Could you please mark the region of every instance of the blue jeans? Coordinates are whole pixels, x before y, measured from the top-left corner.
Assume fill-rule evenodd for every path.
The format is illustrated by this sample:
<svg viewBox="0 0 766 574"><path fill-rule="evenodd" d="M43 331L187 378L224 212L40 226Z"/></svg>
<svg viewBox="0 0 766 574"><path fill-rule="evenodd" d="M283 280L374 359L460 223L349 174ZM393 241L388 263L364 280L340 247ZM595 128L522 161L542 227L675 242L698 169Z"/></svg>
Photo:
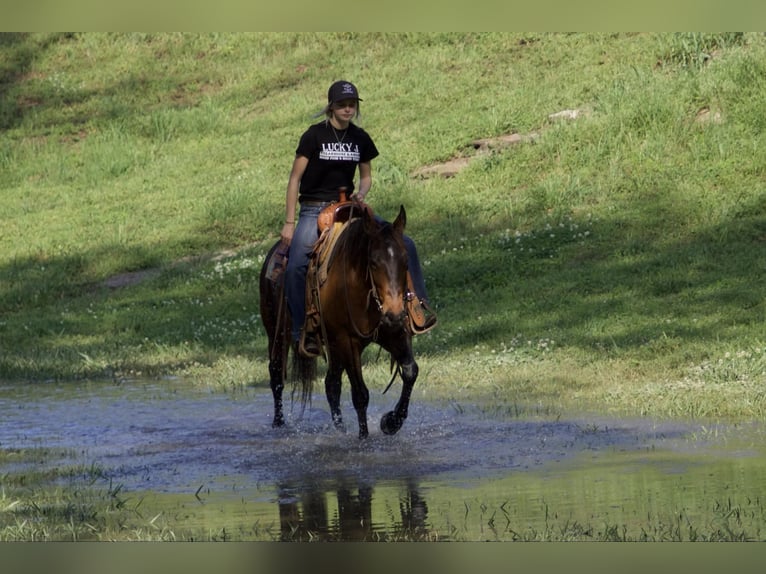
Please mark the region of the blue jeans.
<svg viewBox="0 0 766 574"><path fill-rule="evenodd" d="M285 272L285 293L292 320L292 335L293 341L298 341L303 327L305 312L306 275L310 257L314 244L318 238L317 218L319 214L327 204L319 204L311 205L301 204L299 213L299 217L289 249L288 260ZM413 281L415 292L419 299L427 301L427 293L417 251L414 243L410 237L405 234L404 239L405 246L408 256L408 268ZM376 220L383 224L389 224L377 215Z"/></svg>

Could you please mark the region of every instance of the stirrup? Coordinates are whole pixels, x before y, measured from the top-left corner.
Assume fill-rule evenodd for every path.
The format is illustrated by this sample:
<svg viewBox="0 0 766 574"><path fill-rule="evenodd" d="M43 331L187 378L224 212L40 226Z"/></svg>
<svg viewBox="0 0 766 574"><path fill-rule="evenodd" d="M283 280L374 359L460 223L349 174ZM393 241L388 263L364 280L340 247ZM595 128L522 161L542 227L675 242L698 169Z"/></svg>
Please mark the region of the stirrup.
<svg viewBox="0 0 766 574"><path fill-rule="evenodd" d="M409 319L410 329L414 335L426 333L436 326L437 322L437 317L434 311L424 302L415 295L410 293L407 298L407 308Z"/></svg>
<svg viewBox="0 0 766 574"><path fill-rule="evenodd" d="M298 344L298 351L300 355L306 358L315 358L324 355L322 346L318 339L317 334L313 332L307 333L305 328L301 331L301 335Z"/></svg>

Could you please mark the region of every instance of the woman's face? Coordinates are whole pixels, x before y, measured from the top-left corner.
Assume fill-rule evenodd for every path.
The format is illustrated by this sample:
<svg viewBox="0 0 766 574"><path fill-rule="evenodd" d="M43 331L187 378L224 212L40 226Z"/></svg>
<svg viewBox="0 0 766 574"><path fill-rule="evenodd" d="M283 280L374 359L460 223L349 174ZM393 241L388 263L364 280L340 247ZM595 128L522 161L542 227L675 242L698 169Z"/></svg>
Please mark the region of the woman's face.
<svg viewBox="0 0 766 574"><path fill-rule="evenodd" d="M354 99L346 99L334 103L332 107L333 112L338 119L348 123L357 113L358 102Z"/></svg>

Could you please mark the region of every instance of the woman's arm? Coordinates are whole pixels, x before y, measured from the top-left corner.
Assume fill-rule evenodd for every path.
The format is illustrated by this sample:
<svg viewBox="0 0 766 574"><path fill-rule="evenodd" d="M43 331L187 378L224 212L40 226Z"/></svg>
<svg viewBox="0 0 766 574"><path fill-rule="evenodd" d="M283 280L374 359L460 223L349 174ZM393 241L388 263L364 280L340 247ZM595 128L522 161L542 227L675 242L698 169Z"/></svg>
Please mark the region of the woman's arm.
<svg viewBox="0 0 766 574"><path fill-rule="evenodd" d="M297 155L294 160L288 181L286 193L285 220L281 233L281 239L289 246L294 233L296 218L296 208L298 203L298 199L300 182L308 163L308 157Z"/></svg>
<svg viewBox="0 0 766 574"><path fill-rule="evenodd" d="M363 162L358 165L360 178L358 190L355 195L359 200L364 201L366 196L370 189L372 184L371 166L371 162Z"/></svg>

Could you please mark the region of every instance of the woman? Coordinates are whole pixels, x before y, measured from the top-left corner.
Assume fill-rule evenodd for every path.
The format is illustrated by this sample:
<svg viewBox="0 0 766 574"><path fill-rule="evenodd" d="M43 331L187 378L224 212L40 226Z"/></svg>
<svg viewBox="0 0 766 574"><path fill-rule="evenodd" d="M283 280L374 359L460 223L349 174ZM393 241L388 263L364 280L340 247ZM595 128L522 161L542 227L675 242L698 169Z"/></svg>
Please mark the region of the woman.
<svg viewBox="0 0 766 574"><path fill-rule="evenodd" d="M285 275L286 298L292 319L292 336L294 343L299 341L304 321L305 307L306 272L313 246L318 237L317 218L323 208L339 199L339 190L344 187L349 195L355 190L354 179L357 168L359 173L359 184L353 198L363 202L372 185L371 162L379 153L372 139L366 131L351 121L359 115L359 98L357 88L349 81L336 81L328 89L328 102L324 110L325 119L309 127L300 138L287 185L285 222L280 237L290 247ZM416 305L414 321L418 332L424 332L435 325L436 317L427 306L425 286L414 243L405 236L409 268L416 294L423 307ZM321 353L315 333L307 333L302 345L307 355L315 356ZM296 226L295 211L299 203L301 208Z"/></svg>

